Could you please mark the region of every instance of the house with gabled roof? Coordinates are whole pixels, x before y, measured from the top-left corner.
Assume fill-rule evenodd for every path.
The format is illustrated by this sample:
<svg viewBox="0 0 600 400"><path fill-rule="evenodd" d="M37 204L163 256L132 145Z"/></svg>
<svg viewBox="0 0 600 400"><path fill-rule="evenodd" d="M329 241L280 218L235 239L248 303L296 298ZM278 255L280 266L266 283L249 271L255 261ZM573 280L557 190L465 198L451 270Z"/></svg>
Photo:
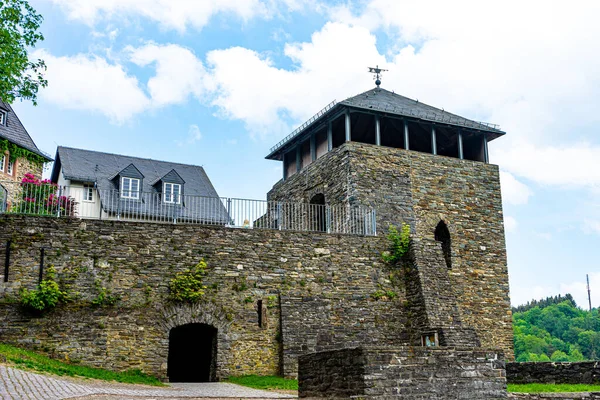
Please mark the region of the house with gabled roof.
<svg viewBox="0 0 600 400"><path fill-rule="evenodd" d="M19 195L20 189L19 184L27 174L31 174L37 178L41 178L44 164L53 160L52 158L40 150L35 143L11 106L11 105L0 100L0 212L5 210L7 206L14 202Z"/></svg>
<svg viewBox="0 0 600 400"><path fill-rule="evenodd" d="M59 186L60 195L72 197L77 203L77 216L83 218L95 218L129 220L198 222L212 224L225 225L230 221L227 212L203 167L199 166L65 147L59 146L56 153L54 165L51 176L51 181Z"/></svg>

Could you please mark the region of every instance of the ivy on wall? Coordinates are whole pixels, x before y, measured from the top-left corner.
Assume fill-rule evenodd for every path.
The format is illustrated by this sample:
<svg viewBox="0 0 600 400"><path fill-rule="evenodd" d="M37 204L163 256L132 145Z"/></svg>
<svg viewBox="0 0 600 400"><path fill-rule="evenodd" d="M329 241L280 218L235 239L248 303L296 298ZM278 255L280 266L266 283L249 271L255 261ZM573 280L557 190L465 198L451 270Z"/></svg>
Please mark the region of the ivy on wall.
<svg viewBox="0 0 600 400"><path fill-rule="evenodd" d="M43 165L46 160L41 156L19 146L4 139L0 139L0 152L5 153L3 152L9 151L9 161L12 162L19 158L23 158L38 166Z"/></svg>
<svg viewBox="0 0 600 400"><path fill-rule="evenodd" d="M170 292L169 299L175 302L182 303L196 303L200 301L204 295L206 287L203 283L203 279L206 274L207 263L202 259L196 266L190 268L186 271L180 272L170 281L169 286Z"/></svg>

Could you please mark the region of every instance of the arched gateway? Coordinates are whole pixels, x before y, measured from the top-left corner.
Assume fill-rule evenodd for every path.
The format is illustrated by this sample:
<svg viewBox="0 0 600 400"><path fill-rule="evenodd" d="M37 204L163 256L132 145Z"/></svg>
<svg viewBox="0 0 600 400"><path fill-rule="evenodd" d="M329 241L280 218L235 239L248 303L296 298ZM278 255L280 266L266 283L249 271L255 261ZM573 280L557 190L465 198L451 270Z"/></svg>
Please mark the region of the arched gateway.
<svg viewBox="0 0 600 400"><path fill-rule="evenodd" d="M170 382L210 382L216 380L217 338L217 329L210 325L199 323L192 323L180 326L171 329L169 336L169 347L167 367L167 374Z"/></svg>

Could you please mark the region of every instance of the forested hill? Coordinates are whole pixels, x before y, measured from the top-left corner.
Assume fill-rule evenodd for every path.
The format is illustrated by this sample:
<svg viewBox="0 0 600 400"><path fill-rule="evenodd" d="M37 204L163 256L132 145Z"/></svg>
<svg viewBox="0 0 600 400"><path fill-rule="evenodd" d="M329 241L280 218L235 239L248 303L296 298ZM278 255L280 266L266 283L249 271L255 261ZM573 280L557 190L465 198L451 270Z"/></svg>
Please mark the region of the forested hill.
<svg viewBox="0 0 600 400"><path fill-rule="evenodd" d="M518 312L522 312L527 311L535 307L544 308L550 305L555 305L561 303L565 301L570 301L574 306L578 306L577 305L571 294L567 294L564 296L560 295L548 297L546 299L538 300L533 300L524 305L517 306L512 308L513 313Z"/></svg>
<svg viewBox="0 0 600 400"><path fill-rule="evenodd" d="M551 297L544 300L531 302L527 305L513 308L513 323L515 347L515 356L517 361L571 361L594 360L600 359L600 318L599 309L594 309L590 312L579 309L570 295Z"/></svg>

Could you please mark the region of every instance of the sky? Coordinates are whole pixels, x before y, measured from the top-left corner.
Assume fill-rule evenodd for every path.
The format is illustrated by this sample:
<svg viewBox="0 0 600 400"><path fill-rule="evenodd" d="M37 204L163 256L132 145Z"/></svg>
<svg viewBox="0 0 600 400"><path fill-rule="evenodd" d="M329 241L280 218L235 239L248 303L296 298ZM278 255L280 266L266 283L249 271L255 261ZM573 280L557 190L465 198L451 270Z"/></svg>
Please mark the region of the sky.
<svg viewBox="0 0 600 400"><path fill-rule="evenodd" d="M19 101L13 107L40 148L53 155L59 145L202 165L221 196L260 199L282 175L280 162L264 160L272 146L334 99L340 101L375 86L366 68L377 65L386 69L382 87L474 120L498 123L507 135L490 143L490 161L500 166L512 304L517 305L552 295L571 293L581 307L587 305L586 274L590 275L593 307L600 306L600 41L600 2L594 0L570 2L518 1L485 2L478 0L431 1L381 0L29 0L44 17L42 29L46 39L31 54L46 61L49 86L40 92L38 107Z"/></svg>

